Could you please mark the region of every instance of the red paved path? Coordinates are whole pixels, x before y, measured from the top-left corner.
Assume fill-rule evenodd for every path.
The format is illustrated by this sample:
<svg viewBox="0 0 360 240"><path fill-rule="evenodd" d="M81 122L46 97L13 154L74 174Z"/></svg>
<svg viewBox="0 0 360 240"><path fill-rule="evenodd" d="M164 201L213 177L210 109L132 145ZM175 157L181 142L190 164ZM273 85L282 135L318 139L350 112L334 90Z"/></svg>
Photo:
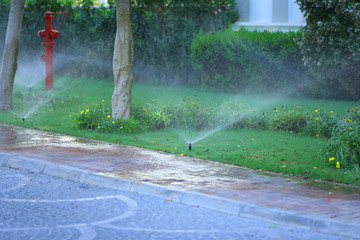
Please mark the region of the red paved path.
<svg viewBox="0 0 360 240"><path fill-rule="evenodd" d="M268 175L256 171L213 162L132 147L89 141L77 138L0 124L0 152L10 153L18 155L92 171L114 177L131 180L158 184L169 188L199 192L255 204L262 206L286 210L290 210L311 216L326 218L360 225L360 188L347 187L330 184L316 183L312 182L308 183L301 179L292 178L289 183L285 177Z"/></svg>

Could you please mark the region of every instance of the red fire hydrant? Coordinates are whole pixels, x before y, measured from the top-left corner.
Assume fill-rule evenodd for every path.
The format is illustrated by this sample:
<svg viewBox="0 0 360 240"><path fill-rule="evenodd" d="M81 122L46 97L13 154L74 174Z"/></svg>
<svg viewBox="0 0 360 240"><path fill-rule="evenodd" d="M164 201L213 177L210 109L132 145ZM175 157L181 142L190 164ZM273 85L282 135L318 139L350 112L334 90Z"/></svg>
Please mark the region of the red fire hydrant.
<svg viewBox="0 0 360 240"><path fill-rule="evenodd" d="M53 26L52 27L52 22L53 16L51 15L55 12L46 12L45 19L46 24L45 26L45 30L42 30L38 32L38 34L41 38L45 38L43 44L45 47L45 55L43 54L41 55L41 59L46 62L45 63L46 70L45 71L45 90L49 90L53 88L53 47L56 43L52 40L59 37L59 32L55 30ZM66 13L65 12L61 12L64 14Z"/></svg>

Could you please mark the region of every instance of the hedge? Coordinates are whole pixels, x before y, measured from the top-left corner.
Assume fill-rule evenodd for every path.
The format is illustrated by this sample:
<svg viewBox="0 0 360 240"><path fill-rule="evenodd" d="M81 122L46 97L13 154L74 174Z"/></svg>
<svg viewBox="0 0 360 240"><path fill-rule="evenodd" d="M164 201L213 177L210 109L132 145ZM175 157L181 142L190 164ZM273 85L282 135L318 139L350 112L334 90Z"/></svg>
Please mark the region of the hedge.
<svg viewBox="0 0 360 240"><path fill-rule="evenodd" d="M304 79L307 79L307 75L306 70L302 62L302 58L300 50L294 41L294 38L301 36L301 32L268 32L250 31L242 27L238 32L231 29L222 32L206 33L201 32L193 41L191 47L193 60L194 64L201 72L199 81L203 84L238 91L249 90L259 92L273 90L291 91L291 94L296 95L303 94Z"/></svg>

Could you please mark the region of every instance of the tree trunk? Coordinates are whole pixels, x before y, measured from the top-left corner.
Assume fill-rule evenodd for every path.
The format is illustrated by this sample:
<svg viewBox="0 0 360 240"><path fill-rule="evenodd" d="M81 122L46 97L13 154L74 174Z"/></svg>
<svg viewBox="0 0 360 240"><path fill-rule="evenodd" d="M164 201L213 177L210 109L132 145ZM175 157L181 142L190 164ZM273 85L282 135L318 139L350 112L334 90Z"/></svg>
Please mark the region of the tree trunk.
<svg viewBox="0 0 360 240"><path fill-rule="evenodd" d="M0 73L0 110L8 110L12 109L12 98L14 81L17 67L17 61L21 28L24 10L25 0L11 0L11 5L7 28L1 68Z"/></svg>
<svg viewBox="0 0 360 240"><path fill-rule="evenodd" d="M131 90L133 82L133 62L134 52L133 37L131 19L131 5L130 0L116 0L117 28L114 49L113 65L114 83L114 92L112 98L112 117L116 119L129 119L131 116Z"/></svg>

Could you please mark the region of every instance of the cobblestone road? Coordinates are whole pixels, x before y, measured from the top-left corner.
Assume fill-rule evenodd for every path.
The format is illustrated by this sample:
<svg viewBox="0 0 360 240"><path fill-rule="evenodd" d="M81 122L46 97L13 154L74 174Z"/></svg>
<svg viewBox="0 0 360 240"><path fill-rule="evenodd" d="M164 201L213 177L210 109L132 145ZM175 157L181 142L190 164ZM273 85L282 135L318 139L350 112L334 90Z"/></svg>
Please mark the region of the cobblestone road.
<svg viewBox="0 0 360 240"><path fill-rule="evenodd" d="M95 239L228 239L302 239L348 239L342 237L311 232L303 228L287 227L272 223L243 218L201 208L182 205L171 201L134 193L124 192L81 184L51 177L46 175L30 173L12 169L0 167L0 239L84 239L88 240Z"/></svg>

